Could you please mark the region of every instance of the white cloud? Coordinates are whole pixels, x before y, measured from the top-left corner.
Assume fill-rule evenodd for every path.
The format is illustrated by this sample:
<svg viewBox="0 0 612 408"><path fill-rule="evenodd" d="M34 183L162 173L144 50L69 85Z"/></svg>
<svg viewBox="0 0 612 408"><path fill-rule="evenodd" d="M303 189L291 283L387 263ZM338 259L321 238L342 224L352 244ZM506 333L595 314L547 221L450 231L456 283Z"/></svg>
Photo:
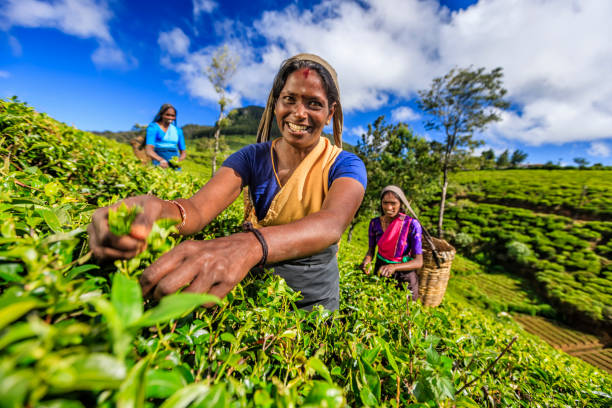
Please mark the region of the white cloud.
<svg viewBox="0 0 612 408"><path fill-rule="evenodd" d="M183 56L187 55L189 51L190 41L183 31L179 28L175 28L168 32L161 32L158 38L158 43L162 51L173 57L178 56Z"/></svg>
<svg viewBox="0 0 612 408"><path fill-rule="evenodd" d="M603 157L609 157L611 153L610 147L605 143L601 142L592 142L587 152L590 156Z"/></svg>
<svg viewBox="0 0 612 408"><path fill-rule="evenodd" d="M612 33L609 17L612 13L612 2L599 0L560 0L554 1L508 0L482 0L465 10L451 12L434 0L366 0L359 2L344 0L324 0L317 5L300 11L294 4L278 11L264 11L245 35L237 35L235 30L225 30L225 38L241 56L241 62L232 83L232 89L246 99L263 105L275 74L284 59L299 52L312 52L321 55L334 66L339 76L343 108L347 112L379 109L390 101L411 100L418 90L427 88L434 77L443 75L453 67L482 66L489 70L501 65L504 71L504 84L508 91L508 98L521 112L505 112L503 122L492 125L485 135L488 141L518 141L533 145L607 139L612 135L612 81L606 81L612 71L612 49L609 44ZM188 53L182 62L188 65L199 58L206 58L213 50L205 49ZM182 82L188 83L191 69L179 72ZM253 38L266 45L253 47ZM195 87L203 96L202 87Z"/></svg>
<svg viewBox="0 0 612 408"><path fill-rule="evenodd" d="M409 107L403 106L392 110L391 112L393 121L401 122L406 122L415 120L421 117L420 115Z"/></svg>
<svg viewBox="0 0 612 408"><path fill-rule="evenodd" d="M162 57L161 62L163 66L178 73L179 75L178 85L191 96L205 103L212 104L216 104L219 97L206 75L206 69L210 64L216 48L209 47L190 53L188 51L177 53L175 48L170 45L174 44L168 39L173 38L181 38L181 35L177 34L177 29L182 34L180 29L176 28L168 32L161 32L158 38L158 42L162 50ZM226 96L230 101L228 108L236 107L241 105L241 94L235 91L230 83L229 92ZM230 45L230 51L234 56L241 55Z"/></svg>
<svg viewBox="0 0 612 408"><path fill-rule="evenodd" d="M94 52L91 57L95 65L101 68L117 68L128 69L137 66L137 60L131 56L127 56L113 43L109 44L103 43Z"/></svg>
<svg viewBox="0 0 612 408"><path fill-rule="evenodd" d="M504 121L495 126L494 130L507 139L517 139L526 143L536 145L549 142L558 143L573 141L600 139L610 137L612 125L612 83L602 80L612 68L612 53L607 39L612 36L612 29L608 23L608 16L612 14L612 2L589 0L577 2L572 0L533 2L525 0L511 3L502 1L481 1L478 5L453 15L451 23L441 29L440 57L459 66L469 65L504 68L506 87L509 91L509 99L521 107L522 115L507 114Z"/></svg>
<svg viewBox="0 0 612 408"><path fill-rule="evenodd" d="M18 26L32 28L52 28L60 30L66 34L85 39L92 38L98 41L99 47L92 56L92 62L101 67L109 67L128 68L135 65L135 60L131 57L127 57L116 45L110 33L109 21L114 17L105 0L58 0L51 2L47 2L39 0L7 0L6 5L0 12L1 21L0 27L7 30L12 26ZM15 46L11 44L12 49L15 53ZM20 46L16 49L20 51Z"/></svg>
<svg viewBox="0 0 612 408"><path fill-rule="evenodd" d="M194 19L198 19L202 13L211 13L218 6L216 2L212 0L193 0L193 11Z"/></svg>
<svg viewBox="0 0 612 408"><path fill-rule="evenodd" d="M0 69L0 79L5 79L10 77L10 73L6 71L1 71Z"/></svg>
<svg viewBox="0 0 612 408"><path fill-rule="evenodd" d="M95 38L105 41L111 41L108 24L112 14L105 3L97 3L92 0L63 0L50 3L37 0L8 0L7 6L3 12L3 16L8 19L7 23L14 26L33 27L44 27L57 28L65 33L83 38Z"/></svg>
<svg viewBox="0 0 612 408"><path fill-rule="evenodd" d="M344 130L349 132L346 133L355 137L359 140L361 139L362 135L367 134L368 130L368 129L362 126L358 126L348 129Z"/></svg>
<svg viewBox="0 0 612 408"><path fill-rule="evenodd" d="M22 56L22 48L20 43L17 38L11 35L9 35L8 39L10 48L13 56L18 57Z"/></svg>

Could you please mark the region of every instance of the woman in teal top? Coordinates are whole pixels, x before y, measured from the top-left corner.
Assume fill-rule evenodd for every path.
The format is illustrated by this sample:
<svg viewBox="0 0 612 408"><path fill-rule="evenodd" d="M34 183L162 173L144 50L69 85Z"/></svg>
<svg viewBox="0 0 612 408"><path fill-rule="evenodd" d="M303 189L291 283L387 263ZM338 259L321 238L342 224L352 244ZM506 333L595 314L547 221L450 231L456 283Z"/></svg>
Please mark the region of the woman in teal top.
<svg viewBox="0 0 612 408"><path fill-rule="evenodd" d="M170 166L169 160L177 156L179 161L185 160L186 152L184 136L182 130L176 126L176 110L172 105L167 103L161 106L152 123L148 126L147 131L145 152L152 158L153 164L165 168Z"/></svg>

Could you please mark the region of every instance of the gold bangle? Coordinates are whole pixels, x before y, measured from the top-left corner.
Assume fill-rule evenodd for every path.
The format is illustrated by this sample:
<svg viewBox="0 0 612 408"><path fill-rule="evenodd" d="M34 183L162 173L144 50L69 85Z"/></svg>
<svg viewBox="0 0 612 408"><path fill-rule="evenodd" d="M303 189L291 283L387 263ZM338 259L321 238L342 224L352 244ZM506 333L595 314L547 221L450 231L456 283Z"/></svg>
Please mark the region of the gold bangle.
<svg viewBox="0 0 612 408"><path fill-rule="evenodd" d="M177 230L179 230L179 233L182 227L184 227L186 220L186 211L184 207L178 202L174 200L170 200L171 203L175 204L178 208L180 213L181 219L181 223L177 226Z"/></svg>

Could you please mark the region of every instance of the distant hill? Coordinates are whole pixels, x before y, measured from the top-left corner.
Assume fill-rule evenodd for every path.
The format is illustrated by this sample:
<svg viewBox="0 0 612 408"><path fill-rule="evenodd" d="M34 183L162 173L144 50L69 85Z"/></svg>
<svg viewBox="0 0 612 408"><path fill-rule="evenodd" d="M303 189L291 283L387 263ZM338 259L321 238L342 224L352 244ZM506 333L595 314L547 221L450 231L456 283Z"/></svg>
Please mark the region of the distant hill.
<svg viewBox="0 0 612 408"><path fill-rule="evenodd" d="M248 136L253 135L252 140L255 141L260 119L264 111L263 107L251 105L246 107L238 108L232 110L228 113L229 125L222 130L222 134L230 145L234 145L234 140L240 144L244 143L244 135ZM214 137L215 127L210 125L186 124L181 126L187 141ZM106 131L92 131L92 133L125 143L128 143L130 139L145 132L145 129L131 129L133 130L116 132ZM280 133L275 122L273 122L271 137L274 138L279 137ZM354 146L347 143L343 143L343 148L348 151L354 152ZM332 135L324 134L329 138L333 141Z"/></svg>

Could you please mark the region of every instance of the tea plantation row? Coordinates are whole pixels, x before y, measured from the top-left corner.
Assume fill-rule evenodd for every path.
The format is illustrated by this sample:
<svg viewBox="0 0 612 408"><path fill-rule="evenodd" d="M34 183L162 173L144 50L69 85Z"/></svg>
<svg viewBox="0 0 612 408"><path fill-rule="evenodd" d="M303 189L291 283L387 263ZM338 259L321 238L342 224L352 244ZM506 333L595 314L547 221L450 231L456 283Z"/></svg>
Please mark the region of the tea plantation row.
<svg viewBox="0 0 612 408"><path fill-rule="evenodd" d="M612 171L606 170L545 170L523 169L521 170L487 171L476 171L460 172L453 175L450 194L469 198L474 201L521 207L553 212L559 214L612 221Z"/></svg>
<svg viewBox="0 0 612 408"><path fill-rule="evenodd" d="M282 280L270 275L249 277L211 310L198 307L211 299L206 295L176 294L156 304L143 301L137 279L143 268L178 242L170 226L161 224L152 233L147 252L133 260L99 266L91 261L84 231L94 208L130 194L153 193L166 198L189 195L202 184L188 175L142 167L114 142L65 126L12 99L0 102L0 151L2 180L0 194L0 407L110 407L197 406L216 407L467 406L608 406L611 401L612 378L578 360L555 351L505 317L484 313L459 299L447 298L441 307L432 310L413 303L405 305L405 292L384 280L363 274L354 268L365 251L365 246L342 243L339 258L341 273L341 310L332 316L320 309L308 314L295 308L295 295ZM197 238L230 234L241 221L241 207L237 202ZM363 243L365 231L359 231L355 242ZM516 342L502 355L514 337Z"/></svg>
<svg viewBox="0 0 612 408"><path fill-rule="evenodd" d="M607 329L612 329L612 263L610 259L612 231L612 222L604 221L575 222L569 218L554 215L538 214L529 210L490 204L475 204L465 200L461 200L446 211L445 227L453 237L454 244L465 254L493 270L501 265L506 271L529 278L539 293L556 309L558 316L572 323L577 321ZM433 208L427 213L431 220L435 217L437 209Z"/></svg>

